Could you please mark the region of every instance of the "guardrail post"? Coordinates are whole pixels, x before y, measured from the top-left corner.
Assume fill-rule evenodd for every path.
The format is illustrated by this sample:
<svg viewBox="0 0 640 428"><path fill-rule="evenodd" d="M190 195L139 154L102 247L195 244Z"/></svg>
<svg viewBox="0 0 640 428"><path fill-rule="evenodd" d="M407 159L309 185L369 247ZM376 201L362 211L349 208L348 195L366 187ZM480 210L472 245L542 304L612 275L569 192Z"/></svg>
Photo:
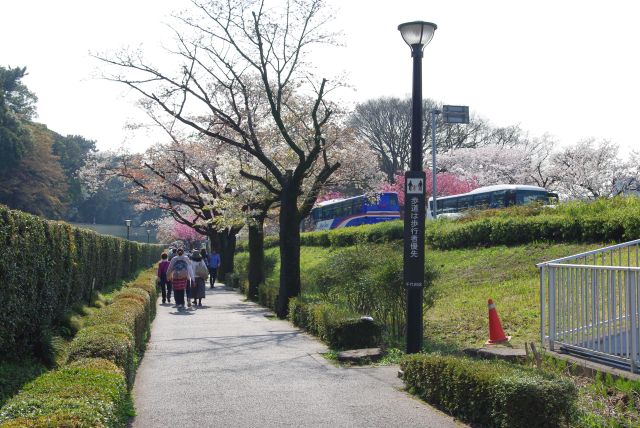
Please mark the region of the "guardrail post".
<svg viewBox="0 0 640 428"><path fill-rule="evenodd" d="M629 316L630 322L630 368L631 372L636 372L637 368L638 348L637 337L638 339L637 310L637 290L638 286L637 279L637 272L633 271L629 273L629 282L628 280L629 287L627 296L630 302L629 309L630 307L630 312Z"/></svg>
<svg viewBox="0 0 640 428"><path fill-rule="evenodd" d="M555 313L556 309L555 298L555 267L549 267L548 270L549 293L548 297L549 305L549 349L553 352L555 347L556 331L556 324Z"/></svg>

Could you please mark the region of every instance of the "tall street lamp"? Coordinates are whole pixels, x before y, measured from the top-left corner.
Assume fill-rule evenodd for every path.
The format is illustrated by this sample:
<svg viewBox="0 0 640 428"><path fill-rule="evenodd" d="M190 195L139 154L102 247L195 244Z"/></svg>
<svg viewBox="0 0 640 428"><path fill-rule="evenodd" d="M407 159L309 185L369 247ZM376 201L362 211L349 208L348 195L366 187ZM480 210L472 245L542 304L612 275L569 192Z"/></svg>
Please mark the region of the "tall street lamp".
<svg viewBox="0 0 640 428"><path fill-rule="evenodd" d="M127 240L129 240L130 236L130 232L131 220L125 220L125 224L127 228Z"/></svg>
<svg viewBox="0 0 640 428"><path fill-rule="evenodd" d="M146 230L147 234L147 244L151 243L150 242L150 229L148 229Z"/></svg>
<svg viewBox="0 0 640 428"><path fill-rule="evenodd" d="M400 24L398 28L404 40L410 47L413 60L412 121L411 146L411 160L410 171L405 172L405 207L404 230L404 283L407 289L407 340L406 349L407 353L415 353L421 351L423 335L423 309L424 265L425 195L425 174L423 169L422 148L422 115L423 111L422 88L422 65L423 49L432 39L437 26L431 22L416 21Z"/></svg>

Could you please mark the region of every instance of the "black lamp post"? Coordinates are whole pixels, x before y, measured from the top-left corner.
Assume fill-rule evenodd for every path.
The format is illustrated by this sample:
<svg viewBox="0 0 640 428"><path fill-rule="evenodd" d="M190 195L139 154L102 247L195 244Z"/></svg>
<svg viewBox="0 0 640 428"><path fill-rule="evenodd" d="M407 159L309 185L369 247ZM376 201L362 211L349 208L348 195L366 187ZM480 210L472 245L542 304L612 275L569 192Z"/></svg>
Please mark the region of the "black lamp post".
<svg viewBox="0 0 640 428"><path fill-rule="evenodd" d="M406 349L407 353L416 353L422 349L423 329L424 248L425 210L425 174L423 169L422 146L422 115L423 111L422 88L422 65L423 49L432 39L437 26L429 22L415 21L401 24L398 28L405 42L410 46L413 60L412 121L411 146L411 160L410 171L405 173L405 207L404 230L404 282L407 289L407 342Z"/></svg>
<svg viewBox="0 0 640 428"><path fill-rule="evenodd" d="M130 238L130 232L131 220L125 220L125 224L127 228L127 240L131 239Z"/></svg>
<svg viewBox="0 0 640 428"><path fill-rule="evenodd" d="M147 234L147 244L151 243L150 242L150 230L148 229L146 230Z"/></svg>

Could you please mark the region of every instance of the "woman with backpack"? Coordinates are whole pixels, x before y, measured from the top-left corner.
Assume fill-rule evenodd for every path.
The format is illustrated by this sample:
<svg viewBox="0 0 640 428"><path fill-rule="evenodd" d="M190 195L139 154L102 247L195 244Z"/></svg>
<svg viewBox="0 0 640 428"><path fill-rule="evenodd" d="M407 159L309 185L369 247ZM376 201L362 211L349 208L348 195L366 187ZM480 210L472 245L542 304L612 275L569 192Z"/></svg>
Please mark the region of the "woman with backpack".
<svg viewBox="0 0 640 428"><path fill-rule="evenodd" d="M206 292L205 288L206 286L206 282L209 272L201 254L195 250L191 257L193 270L195 278L195 282L191 291L191 296L193 299L193 305L202 306L202 299L205 298Z"/></svg>
<svg viewBox="0 0 640 428"><path fill-rule="evenodd" d="M176 255L172 258L167 271L167 276L171 281L174 294L174 299L178 308L184 308L185 304L185 291L190 286L191 278L193 278L193 273L190 261L188 257L184 255L184 249L178 248ZM191 302L189 300L189 306L191 306Z"/></svg>

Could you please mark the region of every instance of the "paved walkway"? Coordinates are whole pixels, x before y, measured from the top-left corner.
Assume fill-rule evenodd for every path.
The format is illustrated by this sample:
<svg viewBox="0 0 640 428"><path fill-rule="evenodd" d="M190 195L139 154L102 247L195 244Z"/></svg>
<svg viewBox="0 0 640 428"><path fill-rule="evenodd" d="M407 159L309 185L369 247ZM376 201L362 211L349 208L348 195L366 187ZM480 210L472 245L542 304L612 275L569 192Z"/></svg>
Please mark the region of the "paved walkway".
<svg viewBox="0 0 640 428"><path fill-rule="evenodd" d="M264 318L265 310L244 300L239 293L221 288L207 290L206 305L201 308L180 312L172 305L159 305L147 351L138 370L133 392L137 415L132 422L133 427L391 427L460 427L454 420L402 391L402 382L396 378L397 367L347 368L336 367L319 355L327 348L320 342L284 321Z"/></svg>

